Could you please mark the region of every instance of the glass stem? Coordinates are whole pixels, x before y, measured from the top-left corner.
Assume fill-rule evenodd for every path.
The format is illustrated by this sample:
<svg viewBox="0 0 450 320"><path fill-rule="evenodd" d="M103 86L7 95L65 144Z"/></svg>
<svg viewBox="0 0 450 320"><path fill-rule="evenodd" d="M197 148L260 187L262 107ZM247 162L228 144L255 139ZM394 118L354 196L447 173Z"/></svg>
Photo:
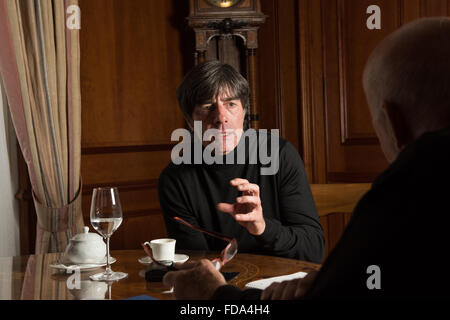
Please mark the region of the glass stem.
<svg viewBox="0 0 450 320"><path fill-rule="evenodd" d="M106 237L107 243L107 249L106 258L107 264L105 272L105 274L109 275L112 274L112 270L111 269L109 259L110 254L109 251L109 243L110 237L108 237L110 236Z"/></svg>

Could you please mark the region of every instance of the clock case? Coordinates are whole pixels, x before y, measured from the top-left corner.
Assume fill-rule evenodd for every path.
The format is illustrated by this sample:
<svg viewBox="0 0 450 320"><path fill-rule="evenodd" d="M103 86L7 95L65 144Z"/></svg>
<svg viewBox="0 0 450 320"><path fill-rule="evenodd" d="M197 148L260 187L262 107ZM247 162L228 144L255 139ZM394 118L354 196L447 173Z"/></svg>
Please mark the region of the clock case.
<svg viewBox="0 0 450 320"><path fill-rule="evenodd" d="M257 35L257 31L260 25L264 23L267 17L261 11L260 0L241 0L234 5L226 8L214 6L206 0L190 0L190 13L188 19L189 26L194 29L196 37L196 52L201 53L207 51L207 47L210 40L216 36L228 34L241 37L244 42L245 47L249 49L256 49L258 46Z"/></svg>

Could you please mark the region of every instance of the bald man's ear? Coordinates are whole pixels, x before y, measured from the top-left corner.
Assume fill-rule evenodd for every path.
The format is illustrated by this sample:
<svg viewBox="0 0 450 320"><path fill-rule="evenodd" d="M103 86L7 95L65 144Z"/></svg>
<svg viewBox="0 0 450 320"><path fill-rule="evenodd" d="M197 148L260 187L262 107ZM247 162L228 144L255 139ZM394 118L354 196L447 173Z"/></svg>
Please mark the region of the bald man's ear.
<svg viewBox="0 0 450 320"><path fill-rule="evenodd" d="M397 146L400 150L405 146L411 142L412 142L413 138L410 127L404 114L401 108L394 104L386 101L382 104L382 109L385 111L394 133L397 144Z"/></svg>

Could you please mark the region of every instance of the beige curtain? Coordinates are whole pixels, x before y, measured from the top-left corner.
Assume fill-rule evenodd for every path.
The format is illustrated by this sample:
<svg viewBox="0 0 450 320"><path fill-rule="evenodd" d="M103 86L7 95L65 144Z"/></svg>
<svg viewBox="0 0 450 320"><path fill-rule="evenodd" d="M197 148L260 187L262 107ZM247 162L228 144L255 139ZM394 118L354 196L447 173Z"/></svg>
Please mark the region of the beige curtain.
<svg viewBox="0 0 450 320"><path fill-rule="evenodd" d="M71 5L78 5L78 0L0 0L0 71L3 78L12 118L21 149L28 168L38 220L36 246L36 253L57 252L63 251L72 235L81 232L83 221L81 210L81 178L80 174L81 138L81 116L79 30L66 28L67 8Z"/></svg>
<svg viewBox="0 0 450 320"><path fill-rule="evenodd" d="M0 172L0 257L15 256L20 255L19 205L18 201L15 197L15 194L19 188L18 174L17 149L17 141L9 112L6 96L4 92L1 76L0 77Z"/></svg>

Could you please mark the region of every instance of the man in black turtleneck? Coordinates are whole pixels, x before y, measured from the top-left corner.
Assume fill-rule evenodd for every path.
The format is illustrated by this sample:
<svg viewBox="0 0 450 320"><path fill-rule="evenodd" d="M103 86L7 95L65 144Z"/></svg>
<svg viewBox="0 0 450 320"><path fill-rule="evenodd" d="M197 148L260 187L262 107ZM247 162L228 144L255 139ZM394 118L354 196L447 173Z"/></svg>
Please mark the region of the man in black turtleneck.
<svg viewBox="0 0 450 320"><path fill-rule="evenodd" d="M177 249L208 250L220 251L226 246L225 242L189 228L172 220L175 215L194 225L237 239L239 251L280 256L321 263L324 250L324 237L301 158L292 144L275 134L269 134L263 131L243 130L249 103L248 82L230 66L216 61L208 61L197 66L187 74L177 92L178 101L189 126L193 132L193 143L185 143L183 151L191 154L183 159L193 160L178 164L170 163L161 173L158 184L159 198L166 225L168 236L177 240ZM213 142L215 147L212 153L217 161L211 164L204 159L205 149L211 147ZM204 141L208 130L216 132L212 141ZM270 150L270 164L264 156L264 150Z"/></svg>
<svg viewBox="0 0 450 320"><path fill-rule="evenodd" d="M241 290L226 283L224 278L206 258L198 262L188 262L180 266L184 270L167 273L163 279L165 284L173 287L177 299L272 299L363 298L422 297L447 296L450 283L448 272L450 265L446 258L449 246L448 229L450 223L448 182L450 178L450 59L450 17L433 17L418 20L405 25L390 35L379 44L370 57L364 70L363 83L374 127L385 155L391 163L390 167L375 180L370 191L359 201L345 230L337 245L328 256L319 272L310 272L305 278L275 283L262 292L255 289Z"/></svg>

